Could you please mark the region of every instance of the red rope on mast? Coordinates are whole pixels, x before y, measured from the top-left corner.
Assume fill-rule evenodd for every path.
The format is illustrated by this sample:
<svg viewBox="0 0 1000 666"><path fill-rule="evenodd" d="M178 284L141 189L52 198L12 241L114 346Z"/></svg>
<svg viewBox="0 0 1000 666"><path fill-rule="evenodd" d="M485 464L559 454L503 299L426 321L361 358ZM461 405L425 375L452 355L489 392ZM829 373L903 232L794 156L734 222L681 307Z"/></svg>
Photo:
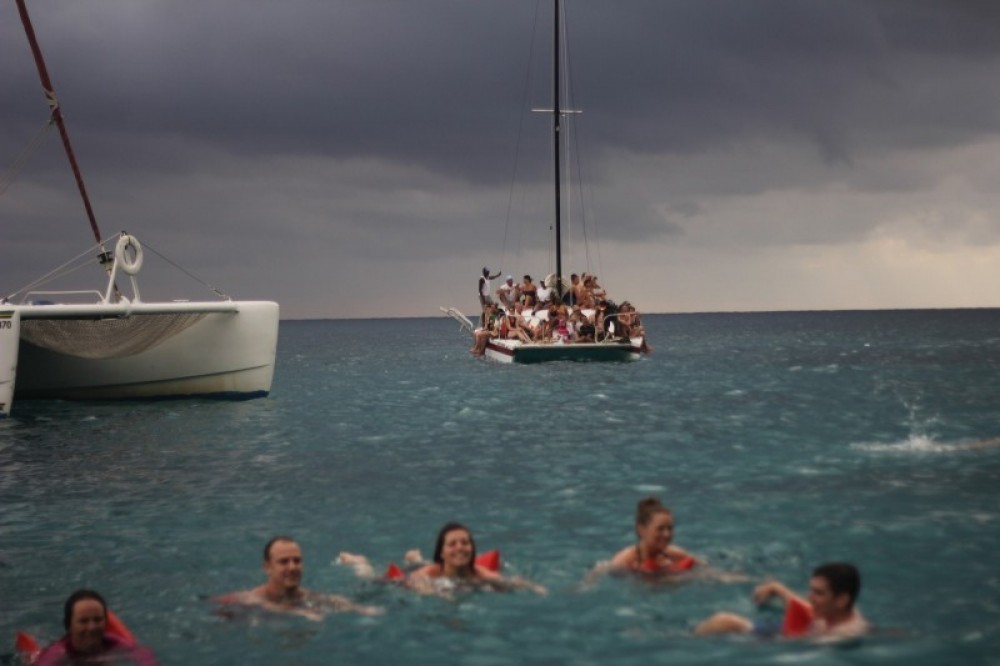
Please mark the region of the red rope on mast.
<svg viewBox="0 0 1000 666"><path fill-rule="evenodd" d="M97 243L101 244L101 236L82 176L75 157L54 90L25 5L24 0L16 0L17 7L33 54L47 102L51 110L51 118L58 128L86 210L92 231Z"/></svg>

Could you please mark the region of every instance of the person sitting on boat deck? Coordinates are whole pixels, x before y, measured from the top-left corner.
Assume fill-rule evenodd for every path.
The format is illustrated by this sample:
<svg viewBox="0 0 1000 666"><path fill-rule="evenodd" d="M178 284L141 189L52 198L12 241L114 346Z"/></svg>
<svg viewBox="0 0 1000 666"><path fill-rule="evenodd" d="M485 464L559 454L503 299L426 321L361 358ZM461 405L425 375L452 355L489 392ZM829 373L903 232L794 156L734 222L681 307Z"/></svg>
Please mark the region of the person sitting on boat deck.
<svg viewBox="0 0 1000 666"><path fill-rule="evenodd" d="M527 274L523 276L523 283L520 285L519 290L522 301L527 301L527 297L531 296L534 302L537 292L537 288L533 282L531 276Z"/></svg>
<svg viewBox="0 0 1000 666"><path fill-rule="evenodd" d="M437 536L432 563L427 564L409 574L407 578L407 585L416 591L427 594L442 594L448 597L453 589L482 587L497 590L506 590L522 588L528 589L540 594L548 594L545 587L519 577L507 578L476 563L476 547L472 533L468 528L458 522L451 522L443 526Z"/></svg>
<svg viewBox="0 0 1000 666"><path fill-rule="evenodd" d="M588 320L578 305L574 305L570 314L570 323L575 333L575 340L579 342L594 342L595 328L593 324Z"/></svg>
<svg viewBox="0 0 1000 666"><path fill-rule="evenodd" d="M549 303L545 310L545 314L540 324L540 336L536 336L536 339L542 342L551 342L555 338L558 315L558 307L553 303Z"/></svg>
<svg viewBox="0 0 1000 666"><path fill-rule="evenodd" d="M604 336L608 338L627 338L618 322L618 307L614 302L607 300L601 300L598 305L598 318L603 320L603 328Z"/></svg>
<svg viewBox="0 0 1000 666"><path fill-rule="evenodd" d="M474 341L472 348L468 351L475 356L480 356L484 355L489 339L498 335L499 326L498 305L490 303L485 307L482 317L484 323L473 331Z"/></svg>
<svg viewBox="0 0 1000 666"><path fill-rule="evenodd" d="M506 313L506 337L509 339L518 339L526 343L532 342L529 329L524 325L522 316L523 306L519 303L512 309L508 309Z"/></svg>
<svg viewBox="0 0 1000 666"><path fill-rule="evenodd" d="M536 300L539 307L548 307L553 298L553 289L547 285L543 280L536 289Z"/></svg>
<svg viewBox="0 0 1000 666"><path fill-rule="evenodd" d="M496 291L500 304L507 310L511 309L517 302L519 298L519 288L514 283L512 275L507 275L505 281Z"/></svg>
<svg viewBox="0 0 1000 666"><path fill-rule="evenodd" d="M554 328L554 339L567 343L572 342L574 338L574 331L569 322L569 314L567 306L563 305L557 308L556 318Z"/></svg>
<svg viewBox="0 0 1000 666"><path fill-rule="evenodd" d="M99 593L88 589L81 589L72 593L64 604L63 625L66 632L64 636L41 651L31 663L35 666L68 666L74 664L109 663L138 666L156 666L157 660L153 652L148 648L136 645L131 636L120 635L108 627L109 614L105 600Z"/></svg>
<svg viewBox="0 0 1000 666"><path fill-rule="evenodd" d="M609 335L608 328L607 307L606 302L599 302L595 304L595 310L594 321L598 339L603 340Z"/></svg>
<svg viewBox="0 0 1000 666"><path fill-rule="evenodd" d="M674 532L674 520L672 512L657 497L649 496L638 502L636 510L635 529L638 541L635 545L626 547L613 556L611 560L597 564L588 575L588 580L592 580L605 573L624 573L629 572L656 575L665 575L674 574L703 563L685 550L672 543Z"/></svg>
<svg viewBox="0 0 1000 666"><path fill-rule="evenodd" d="M624 301L619 307L618 319L625 327L625 335L630 338L641 338L640 352L649 354L653 351L651 346L646 342L644 327L641 322L637 309L629 301Z"/></svg>
<svg viewBox="0 0 1000 666"><path fill-rule="evenodd" d="M760 606L773 598L779 598L786 606L785 621L780 625L776 623L754 623L749 618L733 613L719 612L696 626L695 634L700 636L724 634L753 634L767 638L782 635L789 638L800 637L823 641L832 641L861 636L870 630L869 624L855 607L861 584L859 571L852 563L834 562L821 565L813 570L809 583L808 599L802 598L778 581L769 581L756 586L753 595L754 602Z"/></svg>
<svg viewBox="0 0 1000 666"><path fill-rule="evenodd" d="M277 536L268 541L263 550L263 568L267 578L265 583L250 590L231 593L216 599L217 603L259 607L270 611L294 614L314 620L322 619L328 611L348 611L366 615L377 615L383 612L381 608L357 604L340 595L316 593L301 587L303 572L303 556L299 544L288 536Z"/></svg>

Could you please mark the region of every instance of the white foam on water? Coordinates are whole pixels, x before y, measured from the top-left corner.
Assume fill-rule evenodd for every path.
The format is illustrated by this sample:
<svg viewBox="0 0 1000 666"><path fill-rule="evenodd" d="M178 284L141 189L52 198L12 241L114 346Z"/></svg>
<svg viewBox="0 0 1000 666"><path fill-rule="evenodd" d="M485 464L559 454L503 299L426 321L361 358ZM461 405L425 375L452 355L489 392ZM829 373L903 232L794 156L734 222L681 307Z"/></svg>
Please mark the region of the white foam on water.
<svg viewBox="0 0 1000 666"><path fill-rule="evenodd" d="M650 484L641 484L636 486L636 490L643 493L664 492L666 487L662 485Z"/></svg>
<svg viewBox="0 0 1000 666"><path fill-rule="evenodd" d="M993 448L1000 448L1000 437L974 440L961 440L954 442L938 442L934 437L923 434L911 434L908 438L900 442L888 443L875 442L850 444L850 448L874 453L923 454L947 454Z"/></svg>

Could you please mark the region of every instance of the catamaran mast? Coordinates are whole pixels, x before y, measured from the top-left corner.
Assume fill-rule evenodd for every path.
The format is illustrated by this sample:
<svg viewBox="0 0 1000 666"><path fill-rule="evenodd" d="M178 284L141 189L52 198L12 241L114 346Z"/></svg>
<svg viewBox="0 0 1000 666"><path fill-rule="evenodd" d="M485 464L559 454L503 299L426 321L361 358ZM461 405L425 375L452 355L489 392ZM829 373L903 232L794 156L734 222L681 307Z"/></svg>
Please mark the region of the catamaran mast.
<svg viewBox="0 0 1000 666"><path fill-rule="evenodd" d="M557 293L561 303L563 295L561 244L561 165L560 161L561 147L560 72L560 0L554 0L554 47L553 118L555 202L555 246Z"/></svg>
<svg viewBox="0 0 1000 666"><path fill-rule="evenodd" d="M46 99L51 111L51 122L55 123L58 128L86 210L92 231L97 243L101 244L101 236L97 223L75 155L70 142L69 137L53 87L27 12L24 0L16 0L17 7L32 51Z"/></svg>

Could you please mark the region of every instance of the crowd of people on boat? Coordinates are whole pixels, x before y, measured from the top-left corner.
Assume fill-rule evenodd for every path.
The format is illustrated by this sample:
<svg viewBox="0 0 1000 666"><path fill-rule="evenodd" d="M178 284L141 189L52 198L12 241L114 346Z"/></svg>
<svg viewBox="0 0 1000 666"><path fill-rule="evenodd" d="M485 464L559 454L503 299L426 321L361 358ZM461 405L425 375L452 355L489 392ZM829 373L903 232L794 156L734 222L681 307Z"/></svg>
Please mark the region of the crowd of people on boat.
<svg viewBox="0 0 1000 666"><path fill-rule="evenodd" d="M501 273L492 274L485 266L478 282L478 291L481 308L480 325L474 332L474 343L469 353L482 356L490 339L509 339L529 343L574 343L642 339L641 352L648 353L652 350L645 341L645 332L637 309L626 300L619 304L609 299L597 276L586 273L572 274L568 285L559 284L559 278L553 275L536 285L530 275L525 274L518 284L510 274L495 291L491 284Z"/></svg>
<svg viewBox="0 0 1000 666"><path fill-rule="evenodd" d="M783 621L758 621L724 610L694 625L694 635L744 634L764 638L802 638L821 642L862 636L871 628L855 606L860 590L860 576L854 564L831 561L814 569L808 583L808 593L802 597L777 580L765 580L754 587L753 600L760 606L777 599L785 606ZM471 529L453 521L439 530L430 562L425 561L417 548L407 552L403 559L405 570L392 563L380 577L366 556L342 551L335 561L352 568L358 577L398 585L411 592L450 599L476 591L502 591L527 590L542 596L549 594L545 586L521 577L503 575L497 550L488 561L479 555ZM59 666L84 663L114 663L154 666L158 662L151 650L142 646L109 608L101 595L91 590L77 590L64 604L64 636L41 651L30 637L19 633L17 649L23 661L39 666ZM648 581L706 578L729 583L751 582L744 574L717 571L701 558L674 544L674 514L656 497L646 497L637 504L635 523L636 541L591 569L583 579L587 587L606 574L630 575ZM220 609L242 608L297 615L317 622L331 612L350 612L368 616L384 615L385 608L358 603L340 595L315 592L303 587L303 557L301 545L290 536L273 537L263 548L264 583L251 589L213 598Z"/></svg>

